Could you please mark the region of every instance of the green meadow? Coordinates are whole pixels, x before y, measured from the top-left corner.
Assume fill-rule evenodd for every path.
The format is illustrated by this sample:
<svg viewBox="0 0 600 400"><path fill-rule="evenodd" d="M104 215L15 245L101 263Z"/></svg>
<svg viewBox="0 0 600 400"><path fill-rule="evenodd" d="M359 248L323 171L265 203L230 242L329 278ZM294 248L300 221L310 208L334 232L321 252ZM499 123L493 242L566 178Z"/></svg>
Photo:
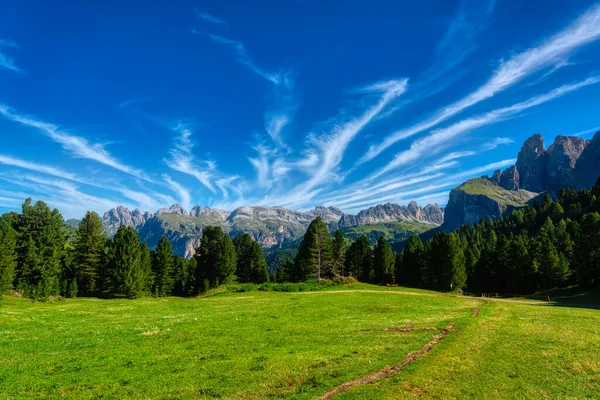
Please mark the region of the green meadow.
<svg viewBox="0 0 600 400"><path fill-rule="evenodd" d="M339 399L414 398L450 399L561 398L600 398L600 311L586 308L538 305L469 298L403 288L385 288L364 284L354 284L313 292L229 291L202 298L146 298L131 300L70 299L39 303L6 295L0 307L0 399L212 399L317 398L348 382L401 363L410 354L418 353L447 327L452 328L426 353L389 375L335 394Z"/></svg>

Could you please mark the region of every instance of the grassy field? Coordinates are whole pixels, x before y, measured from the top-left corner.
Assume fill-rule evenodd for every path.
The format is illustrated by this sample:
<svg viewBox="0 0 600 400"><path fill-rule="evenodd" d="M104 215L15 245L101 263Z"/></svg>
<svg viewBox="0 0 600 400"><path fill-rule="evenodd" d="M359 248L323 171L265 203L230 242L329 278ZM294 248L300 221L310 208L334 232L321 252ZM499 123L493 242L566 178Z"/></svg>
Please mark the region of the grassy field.
<svg viewBox="0 0 600 400"><path fill-rule="evenodd" d="M402 362L409 353L418 352L453 321L454 326L429 352L403 368L401 372L365 385L359 385L336 397L358 399L391 398L600 398L600 311L581 308L542 306L490 301L484 309L482 300L441 295L425 291L355 284L318 292L283 293L263 292L226 293L207 298L185 299L178 298L123 300L74 299L40 304L6 296L0 309L0 398L151 399L238 398L248 399L281 398L308 399L318 397L342 384Z"/></svg>

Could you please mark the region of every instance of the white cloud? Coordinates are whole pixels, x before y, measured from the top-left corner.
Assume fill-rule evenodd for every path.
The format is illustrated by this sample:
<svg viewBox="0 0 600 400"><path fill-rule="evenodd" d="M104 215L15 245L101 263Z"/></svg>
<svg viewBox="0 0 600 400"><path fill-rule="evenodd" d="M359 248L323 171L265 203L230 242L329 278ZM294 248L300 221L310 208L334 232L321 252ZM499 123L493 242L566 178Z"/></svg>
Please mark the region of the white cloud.
<svg viewBox="0 0 600 400"><path fill-rule="evenodd" d="M0 155L0 164L8 165L37 172L55 176L72 180L77 180L75 175L61 170L57 168L34 163L19 159L7 156Z"/></svg>
<svg viewBox="0 0 600 400"><path fill-rule="evenodd" d="M515 115L525 110L539 105L581 88L600 82L600 78L596 77L592 77L580 82L561 86L546 94L533 97L526 101L492 111L460 121L446 128L436 130L431 134L412 143L410 149L399 153L383 168L371 175L370 179L374 179L398 167L440 152L445 146L448 141L464 133L486 125L493 124Z"/></svg>
<svg viewBox="0 0 600 400"><path fill-rule="evenodd" d="M439 111L429 118L408 128L397 131L387 137L379 145L372 145L358 163L369 161L374 158L390 146L399 141L429 129L470 107L497 94L534 73L546 68L564 64L568 60L568 56L577 49L600 38L600 3L591 8L566 28L537 46L526 50L501 63L489 80L475 91L458 101Z"/></svg>
<svg viewBox="0 0 600 400"><path fill-rule="evenodd" d="M199 169L196 165L200 163L196 161L192 153L194 145L191 139L192 131L184 125L180 123L172 129L180 135L175 141L174 147L169 152L170 157L164 160L167 166L171 169L193 176L214 194L216 192L212 181L213 176L210 163L208 164L206 169Z"/></svg>
<svg viewBox="0 0 600 400"><path fill-rule="evenodd" d="M14 59L10 57L6 54L0 50L0 67L14 72L20 73L24 73L24 71L16 65ZM9 40L0 40L0 49L4 48L2 47L18 48L17 44Z"/></svg>
<svg viewBox="0 0 600 400"><path fill-rule="evenodd" d="M88 140L82 137L69 134L60 130L56 125L15 113L13 110L6 106L0 104L0 115L10 120L39 130L55 142L61 144L64 149L76 157L90 159L125 173L144 180L151 181L142 171L122 163L115 158L106 150L102 144L96 143L89 143Z"/></svg>
<svg viewBox="0 0 600 400"><path fill-rule="evenodd" d="M169 175L163 173L163 178L174 192L178 194L179 198L179 202L182 207L189 211L192 206L192 201L190 191L179 183L171 179Z"/></svg>
<svg viewBox="0 0 600 400"><path fill-rule="evenodd" d="M379 97L376 103L366 109L359 117L344 121L334 121L332 130L327 134L319 136L312 136L309 141L314 149L308 153L312 156L317 155L319 160L318 167L314 169L309 180L300 186L299 194L302 196L324 182L333 178L348 146L358 133L372 121L392 101L400 96L406 91L408 84L408 79L378 82L360 89L361 92L370 93L378 93Z"/></svg>
<svg viewBox="0 0 600 400"><path fill-rule="evenodd" d="M225 24L225 21L215 16L205 12L201 12L197 10L194 10L197 16L204 21L207 22L215 24Z"/></svg>

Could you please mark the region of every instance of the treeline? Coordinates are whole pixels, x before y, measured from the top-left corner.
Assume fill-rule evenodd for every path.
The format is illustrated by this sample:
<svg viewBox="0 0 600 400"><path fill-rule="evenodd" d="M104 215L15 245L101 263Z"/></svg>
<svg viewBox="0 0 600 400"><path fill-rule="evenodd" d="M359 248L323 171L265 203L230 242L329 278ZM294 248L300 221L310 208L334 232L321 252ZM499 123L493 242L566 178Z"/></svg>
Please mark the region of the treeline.
<svg viewBox="0 0 600 400"><path fill-rule="evenodd" d="M448 271L460 271L458 281L451 281L455 287L465 287L472 292L491 292L515 294L524 294L576 284L587 286L600 284L600 180L589 190L581 190L577 192L570 188L562 189L555 200L548 194L530 206L518 209L498 220L486 220L472 226L464 225L452 234L437 233L430 241L424 243L417 237L411 237L399 257L396 274L399 284L442 290L449 290L448 280L440 282L431 275L438 267Z"/></svg>
<svg viewBox="0 0 600 400"><path fill-rule="evenodd" d="M81 296L113 296L133 298L148 295L160 296L175 295L185 296L198 294L236 277L239 282L265 283L269 280L262 248L247 234L239 235L233 240L218 227L206 227L198 250L195 256L189 260L174 255L170 241L164 235L153 252L145 243L141 243L135 228L121 226L112 240L107 238L99 216L93 212L87 212L77 229L74 240L67 240L62 216L56 209L52 210L40 200L33 205L31 199L27 199L22 206L22 213L11 212L0 216L0 294L12 289L28 297L42 299L58 295L70 297Z"/></svg>
<svg viewBox="0 0 600 400"><path fill-rule="evenodd" d="M319 216L311 222L294 258L284 258L276 271L269 275L263 251L250 235L242 234L232 239L219 227L205 227L199 248L190 260L174 255L171 243L163 236L154 251L140 240L134 228L121 226L113 239L107 239L99 215L89 211L80 223L73 240L67 240L62 215L42 202L24 201L21 214L13 212L0 216L0 293L13 289L33 298L46 298L51 295L76 296L116 296L133 298L142 296L195 295L235 279L242 283L299 282L352 276L361 281L378 284L396 283L400 285L445 291L463 289L471 291L523 294L575 284L600 285L600 179L591 190L563 189L555 201L547 194L541 202L519 209L500 219L483 221L473 226L464 225L452 233L437 232L432 239L424 243L416 236L410 237L405 248L397 254L382 236L373 248L364 234L350 244L339 230L332 237L325 222Z"/></svg>
<svg viewBox="0 0 600 400"><path fill-rule="evenodd" d="M569 188L560 191L556 201L547 193L543 199L497 220L486 220L472 226L464 225L452 233L437 232L432 239L424 243L418 236L411 236L403 250L396 254L384 238L380 237L373 249L364 234L346 248L345 238L338 230L331 239L325 223L318 218L310 224L294 260L285 260L277 272L276 280L302 281L310 279L329 278L339 275L351 275L361 281L379 284L396 283L400 285L445 291L463 289L475 292L491 292L511 294L529 294L537 291L562 287L573 284L588 285L600 285L600 179L592 189L576 191Z"/></svg>

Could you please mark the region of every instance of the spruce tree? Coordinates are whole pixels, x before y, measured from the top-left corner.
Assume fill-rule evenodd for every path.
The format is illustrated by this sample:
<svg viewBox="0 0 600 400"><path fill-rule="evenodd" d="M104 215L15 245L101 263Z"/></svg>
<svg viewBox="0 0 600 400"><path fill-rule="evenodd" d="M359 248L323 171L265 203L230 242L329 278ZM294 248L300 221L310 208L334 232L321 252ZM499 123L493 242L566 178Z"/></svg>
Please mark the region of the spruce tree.
<svg viewBox="0 0 600 400"><path fill-rule="evenodd" d="M276 282L281 283L287 282L292 279L294 263L288 256L281 263L276 273Z"/></svg>
<svg viewBox="0 0 600 400"><path fill-rule="evenodd" d="M397 253L396 254L394 266L394 278L396 283L398 283L402 281L403 268L403 251L401 251Z"/></svg>
<svg viewBox="0 0 600 400"><path fill-rule="evenodd" d="M333 265L332 258L332 247L331 240L327 226L320 217L316 217L310 224L299 247L297 256L294 261L294 280L301 281L314 278L319 279L332 275L332 269Z"/></svg>
<svg viewBox="0 0 600 400"><path fill-rule="evenodd" d="M0 218L0 296L4 292L13 288L13 284L15 277L15 272L17 264L17 254L16 250L17 242L17 234L9 220L2 215Z"/></svg>
<svg viewBox="0 0 600 400"><path fill-rule="evenodd" d="M105 255L106 249L106 235L99 216L94 212L87 212L77 228L73 252L74 278L76 282L79 295L91 295L96 293L99 276L106 263Z"/></svg>
<svg viewBox="0 0 600 400"><path fill-rule="evenodd" d="M142 296L146 289L147 279L147 274L142 265L142 250L136 230L132 227L120 226L111 242L108 253L108 261L104 287L105 292L112 296L124 296L128 298L136 298Z"/></svg>
<svg viewBox="0 0 600 400"><path fill-rule="evenodd" d="M36 298L45 298L49 296L58 294L60 290L61 261L64 253L65 237L62 230L64 222L61 214L56 209L52 210L43 202L39 201L32 205L32 201L29 197L23 204L22 213L19 217L18 226L19 241L17 250L18 258L16 278L17 282L17 288L25 291L28 296Z"/></svg>
<svg viewBox="0 0 600 400"><path fill-rule="evenodd" d="M237 261L236 274L240 282L244 282L263 283L269 280L266 263L262 249L258 243L249 234L245 233L237 236L233 241L236 252Z"/></svg>
<svg viewBox="0 0 600 400"><path fill-rule="evenodd" d="M370 278L372 267L371 250L368 238L363 234L351 244L346 253L345 268L348 274L357 278L363 281L368 281Z"/></svg>
<svg viewBox="0 0 600 400"><path fill-rule="evenodd" d="M220 227L212 226L208 226L204 228L200 246L195 255L197 264L196 271L196 287L204 290L208 282L208 287L215 287L222 283L226 282L234 273L236 268L236 258L235 249L232 241L228 234L224 232Z"/></svg>
<svg viewBox="0 0 600 400"><path fill-rule="evenodd" d="M163 235L159 241L152 258L152 293L156 296L166 296L172 294L174 283L174 263L173 248L171 243L167 237Z"/></svg>
<svg viewBox="0 0 600 400"><path fill-rule="evenodd" d="M344 273L345 255L347 250L346 241L340 230L336 230L332 244L333 267L332 268L333 275L341 274L343 277Z"/></svg>
<svg viewBox="0 0 600 400"><path fill-rule="evenodd" d="M378 240L374 250L374 258L373 262L375 281L379 283L391 283L394 279L394 270L395 258L396 258L391 246L382 235Z"/></svg>
<svg viewBox="0 0 600 400"><path fill-rule="evenodd" d="M600 283L600 250L597 245L600 243L600 214L593 212L583 216L576 239L575 246L575 254L574 258L576 265L576 270L578 282L583 285L591 285Z"/></svg>
<svg viewBox="0 0 600 400"><path fill-rule="evenodd" d="M419 287L423 285L424 259L424 244L418 236L412 235L408 240L405 248L403 252L401 279L398 283L409 287Z"/></svg>

